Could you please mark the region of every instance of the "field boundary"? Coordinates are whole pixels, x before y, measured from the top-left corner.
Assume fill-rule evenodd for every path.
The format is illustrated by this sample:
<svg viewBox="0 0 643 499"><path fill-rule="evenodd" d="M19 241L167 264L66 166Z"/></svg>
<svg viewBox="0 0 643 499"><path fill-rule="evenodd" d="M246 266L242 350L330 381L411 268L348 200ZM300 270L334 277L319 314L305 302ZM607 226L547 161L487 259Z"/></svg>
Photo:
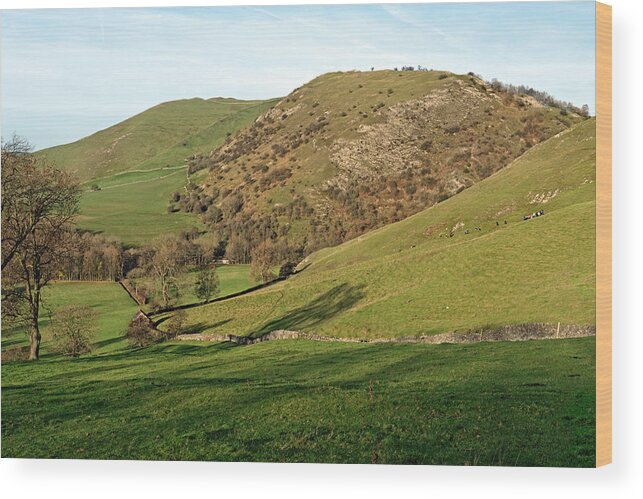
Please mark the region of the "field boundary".
<svg viewBox="0 0 643 499"><path fill-rule="evenodd" d="M459 344L506 341L520 341L575 338L596 336L596 326L554 323L527 323L525 324L510 325L494 328L450 332L418 337L376 338L371 339L330 337L300 331L276 330L257 337L228 334L203 333L178 335L176 339L180 341L229 342L241 345L249 345L266 341L302 339L327 342L368 343L414 343L437 344Z"/></svg>
<svg viewBox="0 0 643 499"><path fill-rule="evenodd" d="M210 299L204 302L197 302L184 304L161 309L157 311L148 313L150 317L164 316L164 315L172 312L189 309L220 302L228 300L251 293L255 291L263 289L285 280L287 278L279 277L269 282L258 284L249 288L226 295ZM155 325L161 324L165 318L163 317L161 320L157 321Z"/></svg>

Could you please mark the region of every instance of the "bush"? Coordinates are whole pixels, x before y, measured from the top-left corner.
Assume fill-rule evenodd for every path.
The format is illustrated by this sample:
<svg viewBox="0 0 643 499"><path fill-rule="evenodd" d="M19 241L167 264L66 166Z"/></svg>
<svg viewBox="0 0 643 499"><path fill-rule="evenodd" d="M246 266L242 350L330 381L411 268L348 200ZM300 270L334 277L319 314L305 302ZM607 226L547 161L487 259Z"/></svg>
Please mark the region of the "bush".
<svg viewBox="0 0 643 499"><path fill-rule="evenodd" d="M96 332L96 317L94 311L88 305L67 305L56 310L53 315L51 325L51 331L57 351L67 356L76 357L91 351L91 344Z"/></svg>
<svg viewBox="0 0 643 499"><path fill-rule="evenodd" d="M165 339L170 339L174 338L183 332L184 325L187 319L187 313L183 310L177 310L167 322L167 331L165 334Z"/></svg>
<svg viewBox="0 0 643 499"><path fill-rule="evenodd" d="M279 278L285 278L293 274L296 267L296 264L292 262L287 262L280 267L279 272Z"/></svg>
<svg viewBox="0 0 643 499"><path fill-rule="evenodd" d="M146 316L140 314L129 324L126 336L131 347L136 348L142 348L158 342L160 339L158 334L154 330L149 320Z"/></svg>
<svg viewBox="0 0 643 499"><path fill-rule="evenodd" d="M29 346L25 346L21 347L17 347L11 348L6 349L1 352L1 359L2 363L8 362L19 361L25 361L29 359Z"/></svg>

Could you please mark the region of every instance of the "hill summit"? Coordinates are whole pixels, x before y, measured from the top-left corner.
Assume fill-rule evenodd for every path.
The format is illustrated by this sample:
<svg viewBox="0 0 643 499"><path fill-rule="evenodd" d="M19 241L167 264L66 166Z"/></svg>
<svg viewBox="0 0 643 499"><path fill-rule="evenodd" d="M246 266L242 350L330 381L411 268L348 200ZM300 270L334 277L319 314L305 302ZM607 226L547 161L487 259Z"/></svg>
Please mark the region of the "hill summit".
<svg viewBox="0 0 643 499"><path fill-rule="evenodd" d="M297 89L209 154L196 156L191 163L192 171L206 169L210 172L201 185L191 185L186 193L176 193L174 200L183 210L199 213L210 229L228 242L228 255L238 261L247 261L252 249L265 239L279 241L303 254L353 238L369 230L407 217L448 198L499 170L534 146L581 121L581 116L558 108L540 105L534 98L489 85L474 75L458 75L441 71L374 71L330 73L323 75Z"/></svg>

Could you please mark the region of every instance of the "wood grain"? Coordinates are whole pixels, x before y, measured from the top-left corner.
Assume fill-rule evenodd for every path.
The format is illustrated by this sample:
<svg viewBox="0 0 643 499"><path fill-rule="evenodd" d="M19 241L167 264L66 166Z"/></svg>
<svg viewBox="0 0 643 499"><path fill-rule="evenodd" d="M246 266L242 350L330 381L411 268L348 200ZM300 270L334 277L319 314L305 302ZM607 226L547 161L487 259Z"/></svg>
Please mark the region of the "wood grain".
<svg viewBox="0 0 643 499"><path fill-rule="evenodd" d="M596 465L601 466L611 463L612 459L612 229L611 225L612 209L612 24L612 6L596 2L596 114L597 118L596 141L596 296L596 324L597 328L596 345Z"/></svg>

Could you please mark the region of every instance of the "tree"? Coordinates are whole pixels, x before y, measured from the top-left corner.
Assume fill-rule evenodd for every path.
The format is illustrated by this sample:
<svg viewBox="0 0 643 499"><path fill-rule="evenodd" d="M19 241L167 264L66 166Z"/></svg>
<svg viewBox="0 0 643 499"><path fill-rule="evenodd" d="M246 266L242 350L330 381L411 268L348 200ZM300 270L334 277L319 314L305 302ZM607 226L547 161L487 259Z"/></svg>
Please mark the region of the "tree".
<svg viewBox="0 0 643 499"><path fill-rule="evenodd" d="M586 104L584 104L581 108L581 115L585 117L588 117L589 115L589 106Z"/></svg>
<svg viewBox="0 0 643 499"><path fill-rule="evenodd" d="M126 332L126 336L131 347L136 348L140 348L148 346L159 341L159 337L152 327L152 325L147 317L140 312L130 323Z"/></svg>
<svg viewBox="0 0 643 499"><path fill-rule="evenodd" d="M52 317L51 328L52 336L57 349L62 354L73 357L77 357L82 354L91 352L92 342L96 332L96 315L92 309L86 305L67 305L56 310Z"/></svg>
<svg viewBox="0 0 643 499"><path fill-rule="evenodd" d="M28 151L24 143L14 137L8 148L2 150L2 239L3 301L9 305L4 312L28 327L30 339L29 360L38 360L41 338L39 321L42 302L41 289L59 273L77 240L71 226L78 209L81 188L72 177L48 164L34 158Z"/></svg>
<svg viewBox="0 0 643 499"><path fill-rule="evenodd" d="M36 197L30 194L34 186L28 182L35 176L35 161L31 153L32 147L26 139L14 135L10 141L1 143L1 188L2 236L1 240L2 248L2 271L8 265L28 235L38 223L47 210L41 203L37 203L30 209L25 209L31 203L36 201ZM48 196L44 196L44 200L48 200Z"/></svg>
<svg viewBox="0 0 643 499"><path fill-rule="evenodd" d="M205 303L213 296L218 295L220 290L219 285L219 280L215 269L204 269L199 272L195 285L194 292L198 299Z"/></svg>
<svg viewBox="0 0 643 499"><path fill-rule="evenodd" d="M184 325L187 320L187 313L183 310L177 310L167 322L167 332L165 335L165 339L170 339L174 338L183 332Z"/></svg>
<svg viewBox="0 0 643 499"><path fill-rule="evenodd" d="M153 241L147 266L152 275L157 278L161 293L162 306L166 307L175 299L178 294L178 288L176 284L175 276L185 267L185 259L186 253L185 242L174 236L161 236Z"/></svg>
<svg viewBox="0 0 643 499"><path fill-rule="evenodd" d="M255 280L265 283L272 280L276 277L272 271L272 267L275 263L275 247L273 242L269 240L260 243L252 252L252 261L250 271L250 276Z"/></svg>

